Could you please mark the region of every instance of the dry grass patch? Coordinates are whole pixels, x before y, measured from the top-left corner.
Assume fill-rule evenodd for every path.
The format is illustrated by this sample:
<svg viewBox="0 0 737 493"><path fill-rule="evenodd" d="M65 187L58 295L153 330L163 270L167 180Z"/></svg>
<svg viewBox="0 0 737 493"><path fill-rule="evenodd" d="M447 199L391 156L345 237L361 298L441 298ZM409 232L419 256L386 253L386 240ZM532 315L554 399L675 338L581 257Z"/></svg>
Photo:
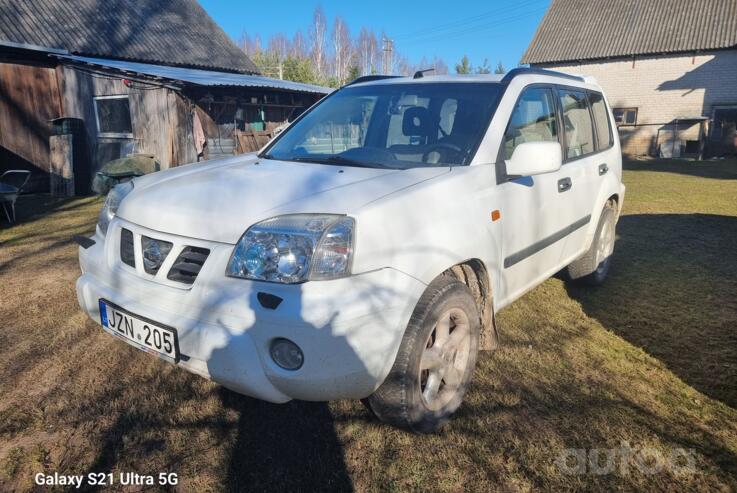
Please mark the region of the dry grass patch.
<svg viewBox="0 0 737 493"><path fill-rule="evenodd" d="M494 491L579 490L728 491L737 489L737 310L737 163L632 162L624 175L628 190L610 281L596 291L570 288L557 278L548 281L500 314L502 349L481 355L470 394L455 419L435 435L415 436L378 424L358 402L267 404L232 393L109 338L79 311L73 287L78 271L73 235L91 231L101 202L95 199L56 200L41 196L20 199L20 224L0 230L0 383L0 490L33 490L33 473L137 472L145 475L166 471L179 473L181 491L346 491ZM558 463L565 449L608 449L623 450L649 450L666 457L681 448L689 452L694 470L665 469L655 474L643 474L632 461L618 461L610 474L568 474Z"/></svg>

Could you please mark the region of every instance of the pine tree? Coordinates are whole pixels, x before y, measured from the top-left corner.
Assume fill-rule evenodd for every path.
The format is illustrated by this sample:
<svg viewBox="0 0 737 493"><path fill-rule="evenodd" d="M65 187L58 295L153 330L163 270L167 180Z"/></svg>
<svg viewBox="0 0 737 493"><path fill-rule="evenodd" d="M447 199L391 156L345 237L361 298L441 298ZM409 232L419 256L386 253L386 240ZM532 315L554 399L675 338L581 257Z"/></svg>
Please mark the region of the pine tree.
<svg viewBox="0 0 737 493"><path fill-rule="evenodd" d="M471 74L473 69L470 63L468 56L464 55L460 62L461 63L456 64L455 69L457 74Z"/></svg>

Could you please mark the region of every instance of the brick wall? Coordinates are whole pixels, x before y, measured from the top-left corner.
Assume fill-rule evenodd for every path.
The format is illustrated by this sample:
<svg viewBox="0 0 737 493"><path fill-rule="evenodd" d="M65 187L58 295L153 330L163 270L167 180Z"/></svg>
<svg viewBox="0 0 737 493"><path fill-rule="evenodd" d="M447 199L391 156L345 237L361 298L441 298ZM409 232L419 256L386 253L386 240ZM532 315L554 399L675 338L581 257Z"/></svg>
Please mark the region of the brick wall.
<svg viewBox="0 0 737 493"><path fill-rule="evenodd" d="M555 65L545 65L545 68L595 77L604 90L612 107L638 107L637 127L620 126L620 136L624 153L631 155L656 154L660 144L672 139L674 129L672 123L675 118L702 116L711 117L713 105L737 105L737 50L725 50L693 55L671 55ZM698 135L698 126L678 126L678 139L682 141L696 139Z"/></svg>

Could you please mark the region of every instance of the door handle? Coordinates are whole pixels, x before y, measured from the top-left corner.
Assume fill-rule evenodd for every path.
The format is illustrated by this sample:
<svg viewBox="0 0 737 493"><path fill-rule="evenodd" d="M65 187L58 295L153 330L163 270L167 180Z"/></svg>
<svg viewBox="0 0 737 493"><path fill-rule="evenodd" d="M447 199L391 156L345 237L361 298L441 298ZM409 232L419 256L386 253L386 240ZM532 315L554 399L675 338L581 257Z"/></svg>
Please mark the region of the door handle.
<svg viewBox="0 0 737 493"><path fill-rule="evenodd" d="M600 164L598 168L599 172L599 175L602 176L607 173L609 169L607 164L605 162L604 164Z"/></svg>
<svg viewBox="0 0 737 493"><path fill-rule="evenodd" d="M561 193L570 190L572 187L572 182L570 178L566 177L567 178L560 179L558 182L558 192Z"/></svg>

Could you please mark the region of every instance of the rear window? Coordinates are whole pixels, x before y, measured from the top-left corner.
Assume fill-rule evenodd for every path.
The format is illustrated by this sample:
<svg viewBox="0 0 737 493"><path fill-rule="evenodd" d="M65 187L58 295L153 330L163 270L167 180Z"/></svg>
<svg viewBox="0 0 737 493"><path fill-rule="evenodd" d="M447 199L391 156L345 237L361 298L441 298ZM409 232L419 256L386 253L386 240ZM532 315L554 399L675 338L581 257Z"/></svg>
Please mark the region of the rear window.
<svg viewBox="0 0 737 493"><path fill-rule="evenodd" d="M566 144L566 158L571 159L587 155L593 153L595 149L594 142L594 133L588 101L585 91L581 91L569 89L563 89L559 91L559 98L562 110Z"/></svg>
<svg viewBox="0 0 737 493"><path fill-rule="evenodd" d="M613 138L607 110L602 94L598 93L589 93L590 102L595 123L598 146L599 151L609 148L613 143Z"/></svg>

